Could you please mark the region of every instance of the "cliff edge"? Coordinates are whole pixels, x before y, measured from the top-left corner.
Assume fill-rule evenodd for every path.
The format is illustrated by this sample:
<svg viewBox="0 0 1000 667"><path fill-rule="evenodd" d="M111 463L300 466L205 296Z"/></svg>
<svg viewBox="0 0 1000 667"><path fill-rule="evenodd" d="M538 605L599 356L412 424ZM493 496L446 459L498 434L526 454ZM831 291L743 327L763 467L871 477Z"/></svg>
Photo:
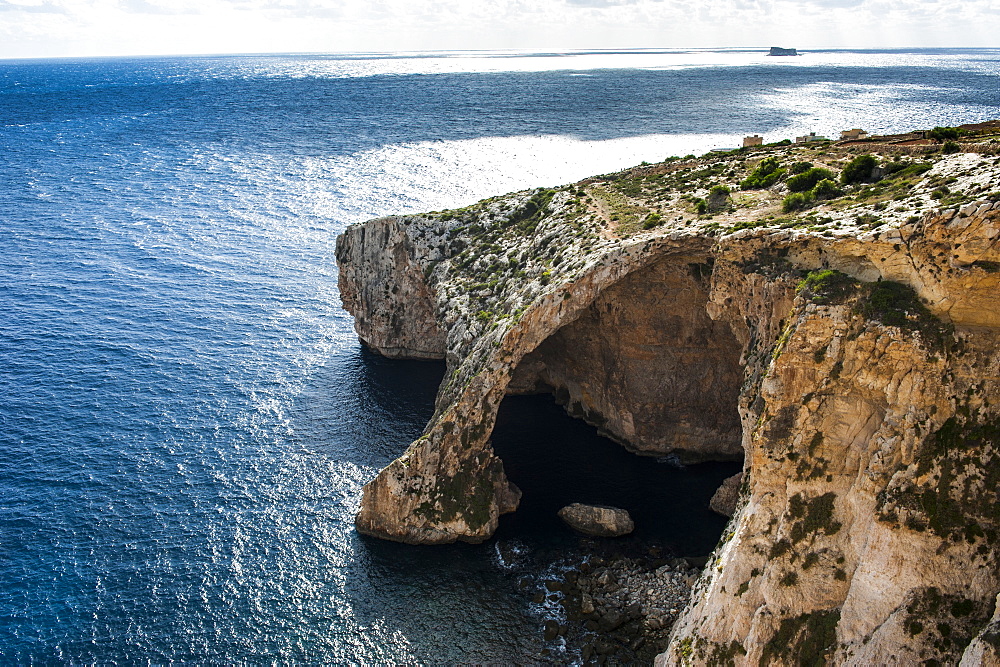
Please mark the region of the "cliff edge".
<svg viewBox="0 0 1000 667"><path fill-rule="evenodd" d="M566 186L498 197L455 211L380 219L351 227L338 240L341 293L363 343L388 356L445 359L448 369L424 434L366 486L356 524L362 533L410 543L479 542L493 534L500 514L516 510L520 497L488 443L499 403L507 393L551 391L566 408L634 452L698 460L745 460L738 507L674 632L662 664L796 664L806 657L839 664L909 664L929 660L996 665L1000 478L1000 171L996 142L978 138L953 155L923 147L817 145L752 149L695 160L672 160Z"/></svg>

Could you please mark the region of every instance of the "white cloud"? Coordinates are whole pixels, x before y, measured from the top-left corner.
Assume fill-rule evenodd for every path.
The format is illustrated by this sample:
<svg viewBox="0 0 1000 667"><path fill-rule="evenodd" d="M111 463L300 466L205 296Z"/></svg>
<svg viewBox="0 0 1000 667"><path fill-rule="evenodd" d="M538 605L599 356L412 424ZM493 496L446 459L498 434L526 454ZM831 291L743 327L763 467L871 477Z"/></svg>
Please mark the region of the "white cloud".
<svg viewBox="0 0 1000 667"><path fill-rule="evenodd" d="M63 13L63 9L44 0L0 0L0 12L8 12L43 13Z"/></svg>
<svg viewBox="0 0 1000 667"><path fill-rule="evenodd" d="M0 57L63 55L109 55L175 53L312 51L321 52L433 49L695 47L788 45L800 47L991 46L1000 22L991 0L930 1L901 3L896 0L407 0L0 0Z"/></svg>
<svg viewBox="0 0 1000 667"><path fill-rule="evenodd" d="M595 7L599 8L612 7L627 4L633 4L639 0L566 0L566 4L571 6L588 7Z"/></svg>
<svg viewBox="0 0 1000 667"><path fill-rule="evenodd" d="M120 6L123 11L134 14L164 14L171 15L194 14L200 13L199 9L203 4L176 2L165 0L122 0Z"/></svg>

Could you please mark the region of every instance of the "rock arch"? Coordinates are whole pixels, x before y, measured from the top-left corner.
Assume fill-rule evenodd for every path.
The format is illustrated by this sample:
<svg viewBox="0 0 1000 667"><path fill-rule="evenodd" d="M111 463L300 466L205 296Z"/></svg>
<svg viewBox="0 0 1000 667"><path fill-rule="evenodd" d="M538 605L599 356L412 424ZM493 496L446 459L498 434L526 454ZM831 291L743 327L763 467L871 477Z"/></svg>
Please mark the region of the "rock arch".
<svg viewBox="0 0 1000 667"><path fill-rule="evenodd" d="M707 311L711 287L712 263L703 257L669 255L629 274L599 294L579 316L550 335L517 365L507 393L552 392L571 414L597 426L601 432L633 452L650 455L676 454L684 461L742 459L741 425L737 407L743 372L740 362L741 345L725 322L712 321Z"/></svg>

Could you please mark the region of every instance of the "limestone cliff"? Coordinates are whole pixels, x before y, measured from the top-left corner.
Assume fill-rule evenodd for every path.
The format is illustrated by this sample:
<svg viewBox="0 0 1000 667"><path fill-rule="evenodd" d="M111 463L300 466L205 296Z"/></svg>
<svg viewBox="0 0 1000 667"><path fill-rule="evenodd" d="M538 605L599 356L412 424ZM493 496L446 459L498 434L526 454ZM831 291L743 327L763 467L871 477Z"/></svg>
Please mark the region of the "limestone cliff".
<svg viewBox="0 0 1000 667"><path fill-rule="evenodd" d="M365 487L356 527L367 534L414 543L484 540L493 533L499 514L516 509L519 496L488 444L498 406L506 393L549 391L577 415L634 451L694 460L745 458L745 470L738 508L675 631L663 663L796 664L807 656L841 664L911 664L926 660L987 662L996 657L1000 470L1000 301L1000 172L988 143L951 156L884 151L857 182L817 184L808 199L783 196L800 185L782 174L851 171L853 155L829 146L769 149L690 161L670 161L561 188L509 195L457 211L377 220L349 228L338 241L342 293L364 343L389 356L445 357L448 370L423 436ZM727 199L721 187L742 181L747 189Z"/></svg>

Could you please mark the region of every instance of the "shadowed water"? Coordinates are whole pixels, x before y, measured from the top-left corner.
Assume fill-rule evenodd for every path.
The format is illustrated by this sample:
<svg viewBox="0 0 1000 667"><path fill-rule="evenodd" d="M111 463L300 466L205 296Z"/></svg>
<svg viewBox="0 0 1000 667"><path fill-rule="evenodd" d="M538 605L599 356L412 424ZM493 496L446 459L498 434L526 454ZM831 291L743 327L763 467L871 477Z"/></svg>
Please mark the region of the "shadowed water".
<svg viewBox="0 0 1000 667"><path fill-rule="evenodd" d="M598 434L595 428L568 416L551 396L508 396L501 407L493 437L494 449L504 462L506 474L522 491L523 497L518 513L503 517L499 536L530 536L541 543L558 538L567 542L575 542L573 534L556 515L559 509L573 502L614 506L628 510L637 525L631 537L616 541L623 550L642 551L650 545L659 545L666 554L680 556L705 556L714 547L726 522L725 518L711 511L708 506L711 496L725 478L741 471L742 463L724 462L682 466L669 457L659 459L631 454L619 445Z"/></svg>

